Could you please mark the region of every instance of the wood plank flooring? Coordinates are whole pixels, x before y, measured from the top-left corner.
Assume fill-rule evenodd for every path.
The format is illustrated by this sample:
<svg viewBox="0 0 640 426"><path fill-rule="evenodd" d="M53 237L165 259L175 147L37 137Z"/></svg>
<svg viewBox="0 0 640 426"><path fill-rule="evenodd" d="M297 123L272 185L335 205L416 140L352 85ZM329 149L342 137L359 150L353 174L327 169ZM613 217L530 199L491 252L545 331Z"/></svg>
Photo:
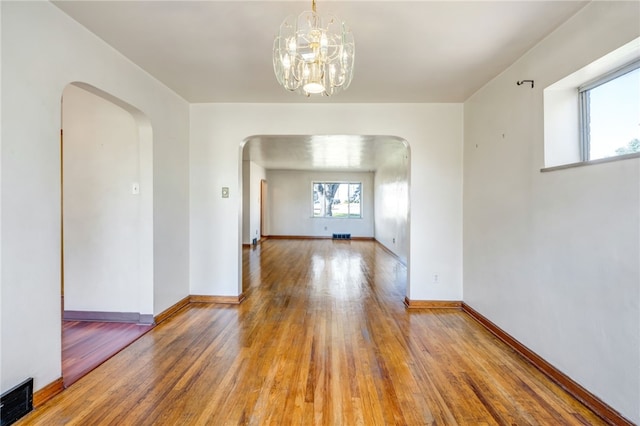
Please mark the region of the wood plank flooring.
<svg viewBox="0 0 640 426"><path fill-rule="evenodd" d="M599 418L559 388L461 311L404 309L406 269L374 241L295 240L267 240L256 248L244 248L244 271L247 299L240 305L191 304L159 325L24 419L21 424L48 425L407 425L547 425L602 424Z"/></svg>
<svg viewBox="0 0 640 426"><path fill-rule="evenodd" d="M152 328L151 326L126 323L104 322L63 321L62 334L62 371L65 388L69 386L127 346Z"/></svg>

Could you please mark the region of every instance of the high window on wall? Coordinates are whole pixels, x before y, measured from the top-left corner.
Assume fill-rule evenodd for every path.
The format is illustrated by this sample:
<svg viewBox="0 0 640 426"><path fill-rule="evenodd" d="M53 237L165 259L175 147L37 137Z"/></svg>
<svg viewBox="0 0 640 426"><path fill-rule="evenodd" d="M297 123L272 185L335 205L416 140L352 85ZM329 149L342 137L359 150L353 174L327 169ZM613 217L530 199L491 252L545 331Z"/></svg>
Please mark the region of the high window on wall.
<svg viewBox="0 0 640 426"><path fill-rule="evenodd" d="M362 213L361 209L362 187L362 182L313 182L312 189L313 211L313 217L320 218L362 218Z"/></svg>
<svg viewBox="0 0 640 426"><path fill-rule="evenodd" d="M558 169L596 164L613 161L636 159L640 157L640 36L546 87L543 92L544 114L544 167L542 171L552 171Z"/></svg>
<svg viewBox="0 0 640 426"><path fill-rule="evenodd" d="M580 147L581 161L587 161L640 152L640 59L612 72L606 74L584 85L579 87L580 137Z"/></svg>

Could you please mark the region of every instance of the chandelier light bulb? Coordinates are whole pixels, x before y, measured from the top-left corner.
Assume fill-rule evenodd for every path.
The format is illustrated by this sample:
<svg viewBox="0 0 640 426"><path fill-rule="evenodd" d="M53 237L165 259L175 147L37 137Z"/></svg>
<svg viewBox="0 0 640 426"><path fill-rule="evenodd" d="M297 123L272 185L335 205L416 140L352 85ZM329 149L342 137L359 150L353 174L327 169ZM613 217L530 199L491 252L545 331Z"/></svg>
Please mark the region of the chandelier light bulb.
<svg viewBox="0 0 640 426"><path fill-rule="evenodd" d="M289 56L288 54L284 54L282 58L282 63L285 68L290 68L290 63Z"/></svg>
<svg viewBox="0 0 640 426"><path fill-rule="evenodd" d="M353 36L345 22L333 16L322 17L316 13L315 0L312 1L312 11L305 11L298 16L286 18L280 27L279 33L274 40L273 57L273 65L278 82L287 90L308 96L313 95L330 96L346 88L350 85L353 75L355 45Z"/></svg>
<svg viewBox="0 0 640 426"><path fill-rule="evenodd" d="M289 40L288 45L288 52L293 55L295 55L296 49L296 42L295 37L291 37Z"/></svg>

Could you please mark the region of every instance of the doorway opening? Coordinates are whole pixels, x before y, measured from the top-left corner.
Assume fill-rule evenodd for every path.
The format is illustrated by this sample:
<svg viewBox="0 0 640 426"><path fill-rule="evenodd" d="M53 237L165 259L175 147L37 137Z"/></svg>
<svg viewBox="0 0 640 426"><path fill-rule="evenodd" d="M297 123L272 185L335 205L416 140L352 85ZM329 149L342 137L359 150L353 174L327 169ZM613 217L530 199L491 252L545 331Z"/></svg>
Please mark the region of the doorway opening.
<svg viewBox="0 0 640 426"><path fill-rule="evenodd" d="M62 331L63 339L62 368L64 383L68 386L150 329L153 322L153 269L152 198L152 134L149 120L141 112L130 105L88 84L75 82L65 86L62 96L61 139L61 288L63 323Z"/></svg>
<svg viewBox="0 0 640 426"><path fill-rule="evenodd" d="M373 239L398 258L409 271L410 199L410 148L408 142L401 137L378 135L254 135L245 139L239 148L242 162L241 187L243 192L241 209L243 217L240 234L244 245L250 244L254 235L260 235L264 238L331 238L332 234L351 234L352 238ZM361 215L354 219L318 217L314 212L314 186L316 182L361 183L362 192L349 199L350 203L362 203L359 207ZM409 293L409 276L404 277L406 297Z"/></svg>

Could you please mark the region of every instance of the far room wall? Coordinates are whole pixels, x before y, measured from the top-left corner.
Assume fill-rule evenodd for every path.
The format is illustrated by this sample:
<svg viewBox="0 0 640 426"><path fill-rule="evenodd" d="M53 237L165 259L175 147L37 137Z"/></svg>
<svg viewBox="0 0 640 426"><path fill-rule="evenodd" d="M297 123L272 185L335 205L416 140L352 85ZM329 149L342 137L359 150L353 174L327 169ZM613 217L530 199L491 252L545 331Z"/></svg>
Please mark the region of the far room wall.
<svg viewBox="0 0 640 426"><path fill-rule="evenodd" d="M276 170L267 170L268 194L269 227L271 236L293 236L330 237L334 233L349 233L353 237L374 238L374 185L373 172L332 172L310 171ZM312 187L313 182L362 182L362 200L361 207L362 217L346 219L334 218L313 218Z"/></svg>

